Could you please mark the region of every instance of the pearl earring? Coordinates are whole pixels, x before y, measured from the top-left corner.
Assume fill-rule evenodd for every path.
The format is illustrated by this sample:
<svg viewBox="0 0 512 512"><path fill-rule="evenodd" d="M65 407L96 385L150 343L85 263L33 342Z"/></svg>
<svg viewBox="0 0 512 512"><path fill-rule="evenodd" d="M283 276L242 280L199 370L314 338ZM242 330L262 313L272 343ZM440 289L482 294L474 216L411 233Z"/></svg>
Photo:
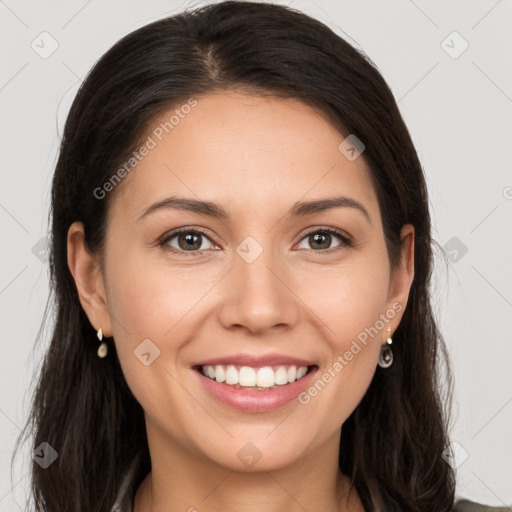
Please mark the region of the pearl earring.
<svg viewBox="0 0 512 512"><path fill-rule="evenodd" d="M393 353L390 346L392 343L392 339L390 334L387 339L387 343L382 345L381 348L379 357L378 362L379 366L383 368L387 368L391 366L393 362ZM390 329L387 330L390 331Z"/></svg>
<svg viewBox="0 0 512 512"><path fill-rule="evenodd" d="M107 342L102 342L99 347L97 351L97 353L98 357L102 358L106 357L106 356L108 352L108 347L106 343ZM103 338L103 334L101 326L100 328L97 332L97 337L101 342Z"/></svg>

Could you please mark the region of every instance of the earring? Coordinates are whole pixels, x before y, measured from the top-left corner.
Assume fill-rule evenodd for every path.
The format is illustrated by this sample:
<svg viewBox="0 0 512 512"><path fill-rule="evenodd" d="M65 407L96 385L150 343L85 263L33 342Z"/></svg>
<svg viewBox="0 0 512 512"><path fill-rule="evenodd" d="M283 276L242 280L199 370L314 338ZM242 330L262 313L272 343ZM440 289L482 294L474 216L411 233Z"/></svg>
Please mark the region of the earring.
<svg viewBox="0 0 512 512"><path fill-rule="evenodd" d="M106 343L107 342L102 342L99 347L97 351L97 353L98 357L102 358L106 357L106 356L108 352L108 347ZM102 329L100 326L100 328L97 332L97 336L100 341L102 341L103 337Z"/></svg>
<svg viewBox="0 0 512 512"><path fill-rule="evenodd" d="M393 353L390 346L392 343L391 335L389 335L387 339L387 343L382 345L381 348L379 357L378 361L378 365L383 368L387 368L391 366L393 362Z"/></svg>

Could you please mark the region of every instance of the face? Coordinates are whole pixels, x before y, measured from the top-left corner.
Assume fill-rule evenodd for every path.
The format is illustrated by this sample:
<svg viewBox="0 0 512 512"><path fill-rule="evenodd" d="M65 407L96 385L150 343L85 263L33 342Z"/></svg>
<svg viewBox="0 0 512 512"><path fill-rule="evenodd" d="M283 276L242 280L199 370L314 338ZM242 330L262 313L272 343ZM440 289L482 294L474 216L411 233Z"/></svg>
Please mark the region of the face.
<svg viewBox="0 0 512 512"><path fill-rule="evenodd" d="M258 470L277 469L339 442L340 428L364 395L375 372L381 345L397 327L406 304L412 277L413 227L404 226L404 264L391 274L377 198L363 155L351 161L338 149L344 138L317 112L297 100L283 100L223 92L197 98L197 104L161 139L149 133L156 144L123 180L109 209L103 266L94 279L83 269L92 268L76 236L81 226L72 227L69 236L70 269L86 286L80 288L81 301L93 326L113 338L127 382L145 412L148 430L160 444L240 472L250 470L249 458L256 458ZM334 198L346 198L333 208L298 208L299 204ZM170 198L213 203L217 209L203 206L190 211L190 203L172 204ZM171 111L155 121L153 128L170 119Z"/></svg>

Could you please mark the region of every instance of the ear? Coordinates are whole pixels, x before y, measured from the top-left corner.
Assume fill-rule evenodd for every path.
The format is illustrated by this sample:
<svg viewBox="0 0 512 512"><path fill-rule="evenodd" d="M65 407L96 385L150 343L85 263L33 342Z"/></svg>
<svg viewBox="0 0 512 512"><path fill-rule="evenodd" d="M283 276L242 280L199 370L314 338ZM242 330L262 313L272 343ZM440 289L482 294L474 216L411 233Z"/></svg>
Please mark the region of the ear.
<svg viewBox="0 0 512 512"><path fill-rule="evenodd" d="M85 243L85 235L83 223L77 221L72 224L68 230L67 243L67 256L68 266L75 282L81 305L93 327L97 331L101 327L104 335L108 337L112 336L112 328L110 315L108 310L105 286L100 263L98 257L89 251Z"/></svg>
<svg viewBox="0 0 512 512"><path fill-rule="evenodd" d="M393 310L397 313L389 323L391 334L397 329L407 305L410 290L414 276L414 248L415 234L414 227L410 224L405 224L402 228L400 236L401 244L401 259L399 264L392 274L388 294L387 311Z"/></svg>

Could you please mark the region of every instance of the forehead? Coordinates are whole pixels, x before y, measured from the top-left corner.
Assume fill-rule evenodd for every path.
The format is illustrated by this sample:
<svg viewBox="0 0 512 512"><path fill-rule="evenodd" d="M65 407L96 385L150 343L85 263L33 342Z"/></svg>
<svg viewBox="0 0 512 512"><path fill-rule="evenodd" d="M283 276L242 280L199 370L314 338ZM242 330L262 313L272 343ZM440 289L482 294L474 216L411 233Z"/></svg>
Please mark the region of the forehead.
<svg viewBox="0 0 512 512"><path fill-rule="evenodd" d="M150 203L173 195L189 197L219 203L234 215L245 212L280 210L300 200L309 200L336 195L346 195L365 203L368 210L375 210L377 204L367 165L362 156L351 162L338 149L344 138L321 113L296 99L281 99L230 92L220 92L196 97L195 105L187 108L177 105L154 119L142 141L150 148L119 186L113 209L127 218L137 218Z"/></svg>

